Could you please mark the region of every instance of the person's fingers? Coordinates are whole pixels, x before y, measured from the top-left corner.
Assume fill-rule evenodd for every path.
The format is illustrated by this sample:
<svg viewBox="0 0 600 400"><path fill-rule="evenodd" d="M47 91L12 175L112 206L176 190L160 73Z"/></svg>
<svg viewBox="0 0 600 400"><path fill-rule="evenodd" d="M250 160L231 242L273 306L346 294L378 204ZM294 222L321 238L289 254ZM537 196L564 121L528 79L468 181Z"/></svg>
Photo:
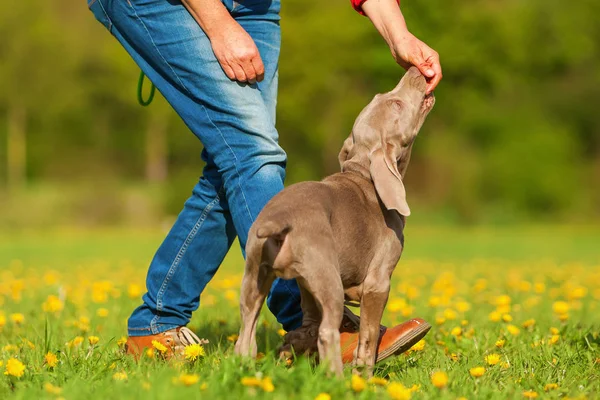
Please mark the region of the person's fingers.
<svg viewBox="0 0 600 400"><path fill-rule="evenodd" d="M230 63L231 67L234 71L235 77L234 79L240 82L246 82L247 80L243 67L236 63Z"/></svg>
<svg viewBox="0 0 600 400"><path fill-rule="evenodd" d="M243 70L246 77L246 81L251 84L255 83L256 81L256 75L257 75L253 65L250 61L242 61L244 62L240 62L240 65Z"/></svg>
<svg viewBox="0 0 600 400"><path fill-rule="evenodd" d="M260 56L256 56L258 57L254 57L251 61L253 66L256 73L256 81L261 82L264 78L264 71L265 73L264 65Z"/></svg>
<svg viewBox="0 0 600 400"><path fill-rule="evenodd" d="M436 52L431 59L431 68L434 72L432 79L428 83L427 90L427 94L431 93L437 86L443 77L439 56Z"/></svg>
<svg viewBox="0 0 600 400"><path fill-rule="evenodd" d="M217 57L217 59L223 70L228 78L233 80L236 79L235 73L232 67L225 61L223 61Z"/></svg>

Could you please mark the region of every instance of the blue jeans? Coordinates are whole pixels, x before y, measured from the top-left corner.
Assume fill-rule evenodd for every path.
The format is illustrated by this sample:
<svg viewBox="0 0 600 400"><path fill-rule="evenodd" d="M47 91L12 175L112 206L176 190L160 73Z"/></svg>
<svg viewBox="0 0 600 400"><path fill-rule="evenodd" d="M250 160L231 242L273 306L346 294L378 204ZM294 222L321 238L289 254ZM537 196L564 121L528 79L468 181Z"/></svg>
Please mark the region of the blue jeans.
<svg viewBox="0 0 600 400"><path fill-rule="evenodd" d="M206 163L203 174L172 228L152 260L147 277L147 292L143 297L143 304L134 311L128 322L128 335L137 336L159 333L188 323L194 310L198 309L200 294L217 270L237 235L244 250L249 228L265 204L282 189L285 175L286 155L278 143L275 119L279 51L280 47L279 0L222 0L230 13L253 38L258 48L265 66L265 79L258 84L244 84L228 79L213 53L209 39L179 0L88 0L88 5L95 16L124 47L204 146L201 157ZM301 325L300 293L295 281L276 280L266 303L286 330L292 330Z"/></svg>

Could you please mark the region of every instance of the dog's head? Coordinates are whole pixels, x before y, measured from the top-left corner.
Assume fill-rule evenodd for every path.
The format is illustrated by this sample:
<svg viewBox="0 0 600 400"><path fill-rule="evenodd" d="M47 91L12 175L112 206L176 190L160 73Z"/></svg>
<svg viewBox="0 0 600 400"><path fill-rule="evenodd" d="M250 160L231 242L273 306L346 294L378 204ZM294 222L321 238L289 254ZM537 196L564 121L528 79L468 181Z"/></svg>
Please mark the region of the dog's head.
<svg viewBox="0 0 600 400"><path fill-rule="evenodd" d="M404 216L410 215L410 210L406 201L406 193L402 180L409 162L413 142L435 101L433 94L426 95L426 81L417 68L413 67L408 70L399 83L392 91L376 95L373 99L362 111L357 118L350 135L346 140L339 156L342 172L350 162L360 163L369 170L377 192L387 209L394 209Z"/></svg>

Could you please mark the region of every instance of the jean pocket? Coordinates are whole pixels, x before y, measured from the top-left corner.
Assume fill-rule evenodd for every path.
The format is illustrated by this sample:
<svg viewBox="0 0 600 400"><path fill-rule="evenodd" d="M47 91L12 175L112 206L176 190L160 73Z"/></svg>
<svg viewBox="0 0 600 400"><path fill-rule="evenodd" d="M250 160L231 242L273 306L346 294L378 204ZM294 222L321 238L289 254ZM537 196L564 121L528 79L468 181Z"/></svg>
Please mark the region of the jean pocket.
<svg viewBox="0 0 600 400"><path fill-rule="evenodd" d="M88 7L98 21L103 25L111 32L112 28L112 22L107 13L104 5L101 0L87 0Z"/></svg>

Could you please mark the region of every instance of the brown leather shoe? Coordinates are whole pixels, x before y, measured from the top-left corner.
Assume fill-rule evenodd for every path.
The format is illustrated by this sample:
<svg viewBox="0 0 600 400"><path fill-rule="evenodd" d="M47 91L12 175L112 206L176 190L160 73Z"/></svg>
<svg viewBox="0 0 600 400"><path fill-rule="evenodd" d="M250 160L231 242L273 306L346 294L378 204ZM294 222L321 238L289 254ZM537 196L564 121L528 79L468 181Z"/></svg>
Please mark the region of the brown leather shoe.
<svg viewBox="0 0 600 400"><path fill-rule="evenodd" d="M427 334L432 326L421 318L415 318L391 328L380 326L380 335L377 352L376 362L379 362L393 355L397 355L407 351ZM280 357L289 359L292 355L292 347L296 354L313 354L318 352L317 346L318 334L318 324L305 325L286 334L283 345L279 349ZM342 359L344 363L351 363L354 358L354 352L358 345L360 318L352 313L348 308L344 306L344 313L340 331L340 342L342 350Z"/></svg>
<svg viewBox="0 0 600 400"><path fill-rule="evenodd" d="M156 352L161 354L164 358L169 359L173 357L182 357L186 346L193 344L205 344L209 341L205 339L201 339L187 327L180 327L157 334L141 336L129 336L125 345L126 353L134 356L137 360L145 349L154 348ZM167 349L162 353L152 343L157 342Z"/></svg>
<svg viewBox="0 0 600 400"><path fill-rule="evenodd" d="M420 318L415 318L390 328L380 325L380 335L377 350L376 363L392 356L404 353L425 336L431 328L430 324ZM345 363L351 363L354 359L354 353L358 345L359 335L359 325L360 321L359 317L353 314L349 309L345 308L344 313L344 317L340 331L340 341L342 349L342 361Z"/></svg>

